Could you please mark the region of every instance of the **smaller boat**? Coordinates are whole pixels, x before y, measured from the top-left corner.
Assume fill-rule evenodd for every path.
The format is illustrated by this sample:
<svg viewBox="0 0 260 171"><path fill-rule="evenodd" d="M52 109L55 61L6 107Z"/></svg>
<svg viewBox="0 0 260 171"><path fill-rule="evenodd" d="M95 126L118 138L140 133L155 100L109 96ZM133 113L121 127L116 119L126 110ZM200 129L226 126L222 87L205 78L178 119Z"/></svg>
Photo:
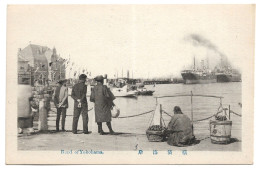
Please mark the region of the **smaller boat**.
<svg viewBox="0 0 260 171"><path fill-rule="evenodd" d="M124 86L120 88L114 87L110 87L111 92L113 93L115 97L136 97L137 93L137 91L133 90L128 90L128 88L126 84L125 86Z"/></svg>
<svg viewBox="0 0 260 171"><path fill-rule="evenodd" d="M148 90L144 87L140 88L138 88L137 91L137 95L143 95L146 96L144 95L148 96L152 96L155 91L151 90Z"/></svg>

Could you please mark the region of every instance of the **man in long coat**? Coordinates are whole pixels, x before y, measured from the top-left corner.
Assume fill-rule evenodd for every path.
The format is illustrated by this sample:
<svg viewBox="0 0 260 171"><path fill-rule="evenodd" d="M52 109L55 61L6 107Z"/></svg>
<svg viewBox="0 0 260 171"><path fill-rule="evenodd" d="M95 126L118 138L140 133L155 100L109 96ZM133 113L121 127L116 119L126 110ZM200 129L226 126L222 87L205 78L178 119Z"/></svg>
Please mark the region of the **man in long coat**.
<svg viewBox="0 0 260 171"><path fill-rule="evenodd" d="M115 98L113 94L110 90L106 85L103 85L104 80L103 76L98 76L94 79L97 81L97 85L95 86L91 92L90 101L95 103L95 121L97 122L98 126L98 131L102 136L104 133L104 131L102 129L102 122L106 122L109 129L110 134L114 134L114 132L111 125L111 109L114 105L113 101Z"/></svg>
<svg viewBox="0 0 260 171"><path fill-rule="evenodd" d="M78 122L80 115L81 114L82 114L83 126L83 132L84 134L88 134L88 105L86 97L87 90L87 86L85 84L87 76L85 74L81 74L79 77L79 83L78 83L73 86L71 96L74 100L74 112L73 117L72 132L73 134L77 134L77 130Z"/></svg>
<svg viewBox="0 0 260 171"><path fill-rule="evenodd" d="M174 109L174 115L168 125L168 131L169 135L167 143L170 145L177 146L184 146L192 144L195 139L192 132L192 125L190 120L187 116L183 114L179 106L175 106Z"/></svg>

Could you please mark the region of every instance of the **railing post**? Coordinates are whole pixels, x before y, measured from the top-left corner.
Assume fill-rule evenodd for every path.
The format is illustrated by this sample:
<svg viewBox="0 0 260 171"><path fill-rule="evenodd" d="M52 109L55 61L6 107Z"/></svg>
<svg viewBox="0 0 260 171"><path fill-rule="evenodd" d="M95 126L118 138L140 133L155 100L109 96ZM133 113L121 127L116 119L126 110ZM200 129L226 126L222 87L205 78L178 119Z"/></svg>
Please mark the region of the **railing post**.
<svg viewBox="0 0 260 171"><path fill-rule="evenodd" d="M229 106L229 121L230 119L230 104Z"/></svg>
<svg viewBox="0 0 260 171"><path fill-rule="evenodd" d="M162 104L160 104L160 126L162 126Z"/></svg>
<svg viewBox="0 0 260 171"><path fill-rule="evenodd" d="M193 94L191 90L191 114L192 128L192 135L194 135L193 124Z"/></svg>
<svg viewBox="0 0 260 171"><path fill-rule="evenodd" d="M47 131L48 129L47 114L48 116L45 104L45 99L41 99L39 102L39 114L38 129L40 131Z"/></svg>

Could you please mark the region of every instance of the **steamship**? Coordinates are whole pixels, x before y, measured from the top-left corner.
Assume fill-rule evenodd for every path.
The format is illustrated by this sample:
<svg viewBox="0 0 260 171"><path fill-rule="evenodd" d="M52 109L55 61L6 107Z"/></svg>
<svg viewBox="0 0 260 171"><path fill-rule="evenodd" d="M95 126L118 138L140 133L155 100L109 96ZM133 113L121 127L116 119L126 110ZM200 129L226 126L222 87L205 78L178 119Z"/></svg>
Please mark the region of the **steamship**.
<svg viewBox="0 0 260 171"><path fill-rule="evenodd" d="M216 74L217 78L217 82L241 82L241 76L240 74L228 73L218 73Z"/></svg>
<svg viewBox="0 0 260 171"><path fill-rule="evenodd" d="M224 67L221 61L221 68L219 69L217 69L216 74L217 78L217 82L241 82L241 75L237 70L230 68L232 67L227 65L225 66Z"/></svg>
<svg viewBox="0 0 260 171"><path fill-rule="evenodd" d="M219 65L217 69L214 70L216 70L217 82L240 82L241 80L241 75L238 70L234 69L233 70L231 66L228 62L228 61L223 59L223 57L221 57L220 65Z"/></svg>
<svg viewBox="0 0 260 171"><path fill-rule="evenodd" d="M217 77L215 73L209 69L209 66L204 66L204 60L201 61L201 68L197 68L196 70L195 60L195 56L194 59L194 64L193 69L180 71L185 84L201 84L212 83L216 83L217 81ZM208 64L208 61L207 62Z"/></svg>

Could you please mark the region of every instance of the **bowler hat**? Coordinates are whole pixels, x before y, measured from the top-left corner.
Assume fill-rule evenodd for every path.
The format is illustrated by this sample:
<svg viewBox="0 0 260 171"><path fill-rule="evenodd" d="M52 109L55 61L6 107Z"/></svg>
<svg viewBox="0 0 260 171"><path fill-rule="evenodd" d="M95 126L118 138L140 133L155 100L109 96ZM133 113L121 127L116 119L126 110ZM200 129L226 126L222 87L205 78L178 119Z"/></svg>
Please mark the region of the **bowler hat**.
<svg viewBox="0 0 260 171"><path fill-rule="evenodd" d="M96 81L101 81L105 78L101 75L97 76L95 78Z"/></svg>
<svg viewBox="0 0 260 171"><path fill-rule="evenodd" d="M79 76L79 80L86 80L87 76L88 75L82 74Z"/></svg>

